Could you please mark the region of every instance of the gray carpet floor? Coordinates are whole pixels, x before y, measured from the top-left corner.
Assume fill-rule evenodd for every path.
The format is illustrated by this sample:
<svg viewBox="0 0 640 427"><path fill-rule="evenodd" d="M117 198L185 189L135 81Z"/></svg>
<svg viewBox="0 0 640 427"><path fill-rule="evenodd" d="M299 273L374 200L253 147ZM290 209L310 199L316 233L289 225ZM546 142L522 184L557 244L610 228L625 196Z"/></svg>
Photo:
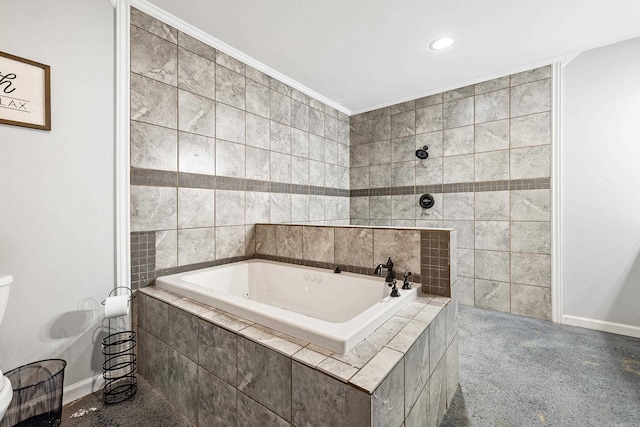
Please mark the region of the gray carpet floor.
<svg viewBox="0 0 640 427"><path fill-rule="evenodd" d="M556 324L540 320L461 306L459 324L461 385L441 426L567 426L571 427L604 426L640 427L640 339L626 337ZM139 391L133 400L112 406L102 404L100 391L63 407L62 427L123 427L128 426L187 427L192 426L184 417L180 416L168 402L143 379L139 377Z"/></svg>
<svg viewBox="0 0 640 427"><path fill-rule="evenodd" d="M640 339L636 339L507 314L461 306L459 324L460 362L461 385L441 426L640 426Z"/></svg>

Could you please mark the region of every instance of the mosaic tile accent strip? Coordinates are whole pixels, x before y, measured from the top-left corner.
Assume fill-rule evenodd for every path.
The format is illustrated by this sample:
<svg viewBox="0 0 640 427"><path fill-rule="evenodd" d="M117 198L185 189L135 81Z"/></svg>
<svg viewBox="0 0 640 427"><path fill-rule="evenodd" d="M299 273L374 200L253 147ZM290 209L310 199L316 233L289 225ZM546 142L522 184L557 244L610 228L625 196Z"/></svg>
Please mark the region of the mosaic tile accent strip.
<svg viewBox="0 0 640 427"><path fill-rule="evenodd" d="M132 289L137 289L146 285L155 279L154 273L155 269L155 257L156 253L155 244L155 232L135 232L131 234L130 242L131 254L131 285Z"/></svg>
<svg viewBox="0 0 640 427"><path fill-rule="evenodd" d="M494 181L480 182L475 184L473 191L479 192L492 191L504 191L509 190L510 182L507 180L502 180L500 181ZM530 180L525 180L528 181Z"/></svg>
<svg viewBox="0 0 640 427"><path fill-rule="evenodd" d="M350 190L350 197L382 196L391 195L401 195L431 193L433 194L446 193L473 192L500 191L515 190L546 189L550 189L550 178L534 178L530 179L508 180L468 182L430 185L424 185L362 189L356 189Z"/></svg>
<svg viewBox="0 0 640 427"><path fill-rule="evenodd" d="M179 187L186 188L212 189L216 189L216 177L214 176L191 173L180 172L178 178Z"/></svg>
<svg viewBox="0 0 640 427"><path fill-rule="evenodd" d="M131 168L130 181L130 185L138 185L162 187L176 187L178 184L178 175L176 172L157 170L145 169Z"/></svg>
<svg viewBox="0 0 640 427"><path fill-rule="evenodd" d="M423 292L430 294L451 297L451 292L450 250L449 235L448 231L429 231L423 230L421 233L421 254L422 284Z"/></svg>
<svg viewBox="0 0 640 427"><path fill-rule="evenodd" d="M131 185L209 189L214 189L240 191L252 191L291 194L310 194L341 197L350 197L350 191L345 189L276 182L263 181L248 179L192 173L180 172L178 173L158 170L131 168ZM402 189L400 194L411 194L408 187Z"/></svg>
<svg viewBox="0 0 640 427"><path fill-rule="evenodd" d="M550 178L539 178L535 179L510 180L510 190L519 190L542 189L550 189Z"/></svg>

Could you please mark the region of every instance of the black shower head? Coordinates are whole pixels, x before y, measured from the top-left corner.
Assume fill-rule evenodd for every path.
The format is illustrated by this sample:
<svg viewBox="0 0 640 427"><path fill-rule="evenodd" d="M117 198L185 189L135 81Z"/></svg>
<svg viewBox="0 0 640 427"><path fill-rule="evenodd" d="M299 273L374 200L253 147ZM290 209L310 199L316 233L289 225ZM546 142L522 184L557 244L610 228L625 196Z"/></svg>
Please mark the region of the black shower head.
<svg viewBox="0 0 640 427"><path fill-rule="evenodd" d="M427 151L428 150L428 146L424 145L421 149L416 150L415 155L420 159L424 159L428 158L429 155Z"/></svg>

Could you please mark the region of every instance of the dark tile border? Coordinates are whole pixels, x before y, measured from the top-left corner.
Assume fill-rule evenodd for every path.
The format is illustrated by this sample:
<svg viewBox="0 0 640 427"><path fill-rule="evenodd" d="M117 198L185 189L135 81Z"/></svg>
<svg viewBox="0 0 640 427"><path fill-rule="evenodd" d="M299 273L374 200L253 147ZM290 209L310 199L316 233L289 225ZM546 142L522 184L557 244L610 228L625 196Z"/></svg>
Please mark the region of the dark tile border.
<svg viewBox="0 0 640 427"><path fill-rule="evenodd" d="M316 268L326 269L333 271L336 267L340 267L341 271L377 277L381 277L373 274L374 267L368 267L354 266L337 263L330 263L308 260L271 255L261 254L256 254L255 258L292 264ZM411 275L411 282L416 283L421 283L422 275ZM403 278L403 272L396 272L396 280L400 281L399 287L401 287Z"/></svg>
<svg viewBox="0 0 640 427"><path fill-rule="evenodd" d="M345 189L286 183L254 180L239 178L181 172L166 171L147 169L131 168L130 184L148 186L227 190L236 191L248 191L295 194L307 194L344 197L350 197L350 191Z"/></svg>
<svg viewBox="0 0 640 427"><path fill-rule="evenodd" d="M502 180L500 181L491 181L479 182L474 186L474 190L478 192L499 191L508 191L510 187L510 181L506 180Z"/></svg>
<svg viewBox="0 0 640 427"><path fill-rule="evenodd" d="M442 188L443 188L442 184L434 184L432 185L424 185L416 186L416 194L421 193L434 193L438 194L443 192Z"/></svg>
<svg viewBox="0 0 640 427"><path fill-rule="evenodd" d="M448 183L442 185L442 193L451 193L470 192L474 192L474 185L477 183L471 182L466 183Z"/></svg>
<svg viewBox="0 0 640 427"><path fill-rule="evenodd" d="M179 181L177 172L157 170L145 169L131 168L130 181L130 185L139 185L161 187L176 187Z"/></svg>
<svg viewBox="0 0 640 427"><path fill-rule="evenodd" d="M519 190L542 189L550 189L550 178L535 178L537 179L532 179L510 180L510 190Z"/></svg>
<svg viewBox="0 0 640 427"><path fill-rule="evenodd" d="M431 194L448 193L471 192L501 191L516 190L550 189L550 178L532 178L530 179L489 181L455 183L412 186L388 187L365 189L359 189L349 190L350 197L382 196L431 193Z"/></svg>
<svg viewBox="0 0 640 427"><path fill-rule="evenodd" d="M216 189L216 177L212 176L196 174L180 172L178 176L178 186L185 188L212 189Z"/></svg>

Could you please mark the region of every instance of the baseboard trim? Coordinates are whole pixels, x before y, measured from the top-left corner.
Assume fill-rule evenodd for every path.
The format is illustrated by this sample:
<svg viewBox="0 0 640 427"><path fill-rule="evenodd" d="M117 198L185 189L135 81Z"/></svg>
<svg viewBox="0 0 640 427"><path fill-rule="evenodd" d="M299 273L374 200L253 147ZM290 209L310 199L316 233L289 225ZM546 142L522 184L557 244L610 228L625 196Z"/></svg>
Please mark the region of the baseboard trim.
<svg viewBox="0 0 640 427"><path fill-rule="evenodd" d="M562 319L564 324L581 327L594 330L606 332L638 338L640 338L640 327L629 325L605 321L594 319L568 315L563 315Z"/></svg>
<svg viewBox="0 0 640 427"><path fill-rule="evenodd" d="M102 374L99 374L63 388L63 406L87 395L99 390L103 387L104 382Z"/></svg>

